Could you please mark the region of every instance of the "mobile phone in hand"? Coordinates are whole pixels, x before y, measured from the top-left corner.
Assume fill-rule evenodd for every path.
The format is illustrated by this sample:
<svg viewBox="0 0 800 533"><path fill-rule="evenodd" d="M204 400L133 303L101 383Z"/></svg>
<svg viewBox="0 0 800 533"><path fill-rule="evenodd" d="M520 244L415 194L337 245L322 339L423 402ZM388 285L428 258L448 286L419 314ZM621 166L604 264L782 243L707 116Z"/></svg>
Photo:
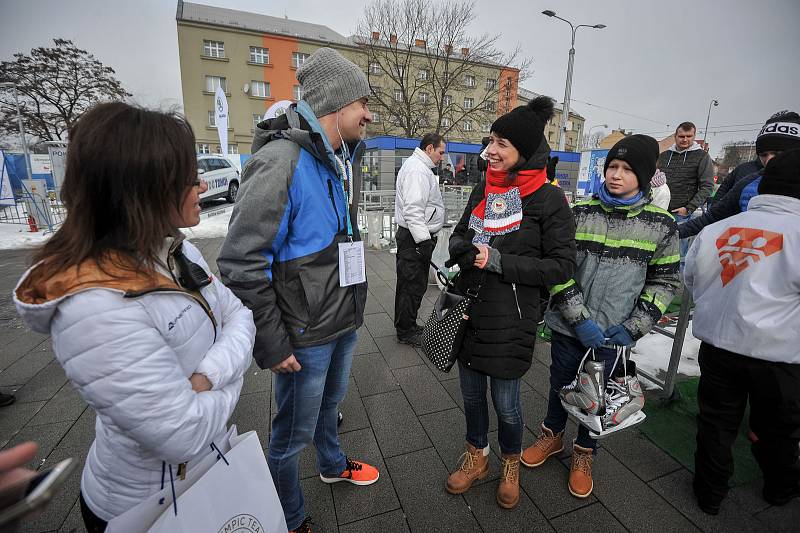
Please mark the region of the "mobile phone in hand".
<svg viewBox="0 0 800 533"><path fill-rule="evenodd" d="M4 527L13 525L26 515L42 508L48 503L67 478L75 467L74 459L68 458L47 469L38 472L30 478L23 480L0 491L0 530L5 531Z"/></svg>

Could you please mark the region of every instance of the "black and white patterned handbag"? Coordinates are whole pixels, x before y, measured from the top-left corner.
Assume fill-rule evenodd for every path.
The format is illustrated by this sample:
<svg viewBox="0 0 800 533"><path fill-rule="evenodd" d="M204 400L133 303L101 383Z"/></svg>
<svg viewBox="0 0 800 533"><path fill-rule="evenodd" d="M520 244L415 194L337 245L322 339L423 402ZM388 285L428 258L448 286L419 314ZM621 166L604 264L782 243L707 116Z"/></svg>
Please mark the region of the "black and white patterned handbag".
<svg viewBox="0 0 800 533"><path fill-rule="evenodd" d="M461 345L471 306L480 288L470 289L465 297L454 293L454 284L438 268L435 264L431 263L437 271L437 277L445 285L436 301L433 310L424 327L422 334L422 349L431 362L440 370L448 373L456 361Z"/></svg>

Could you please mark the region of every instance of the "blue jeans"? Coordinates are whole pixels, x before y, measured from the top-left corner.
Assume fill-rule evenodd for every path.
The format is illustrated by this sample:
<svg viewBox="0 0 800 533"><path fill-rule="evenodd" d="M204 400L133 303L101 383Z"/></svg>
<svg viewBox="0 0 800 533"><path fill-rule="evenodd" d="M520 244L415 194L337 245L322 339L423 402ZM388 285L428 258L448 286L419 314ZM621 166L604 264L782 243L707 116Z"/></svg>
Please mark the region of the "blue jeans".
<svg viewBox="0 0 800 533"><path fill-rule="evenodd" d="M299 526L305 517L304 502L299 476L299 455L305 447L313 441L317 452L317 468L322 475L333 477L340 475L346 468L346 458L339 445L337 424L338 420L338 404L346 397L353 350L358 339L355 330L325 345L303 348L296 348L294 354L302 369L297 373L276 374L275 393L278 409L272 424L272 431L268 455L268 463L283 509L288 529L292 530Z"/></svg>
<svg viewBox="0 0 800 533"><path fill-rule="evenodd" d="M588 349L575 338L552 331L551 343L550 388L549 394L547 414L543 424L556 434L564 431L568 417L568 412L564 409L559 396L559 391L565 386L571 383L578 373L580 363ZM596 359L605 362L604 379L607 381L617 356L617 350L610 348L601 348L594 351ZM579 446L596 450L597 442L589 436L589 429L579 424L578 434L575 443Z"/></svg>
<svg viewBox="0 0 800 533"><path fill-rule="evenodd" d="M459 369L460 385L463 398L467 430L466 441L477 448L482 449L488 446L488 432L489 424L487 392L487 379L491 384L492 399L498 419L498 437L501 453L508 455L521 453L523 422L519 379L504 379L489 377L468 368L459 361Z"/></svg>

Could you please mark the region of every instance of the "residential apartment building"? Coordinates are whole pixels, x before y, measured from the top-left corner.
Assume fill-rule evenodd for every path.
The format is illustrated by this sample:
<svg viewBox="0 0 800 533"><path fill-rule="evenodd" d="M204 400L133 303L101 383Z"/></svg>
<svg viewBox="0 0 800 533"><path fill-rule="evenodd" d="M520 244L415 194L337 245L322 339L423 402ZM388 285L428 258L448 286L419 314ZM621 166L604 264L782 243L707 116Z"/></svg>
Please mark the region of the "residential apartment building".
<svg viewBox="0 0 800 533"><path fill-rule="evenodd" d="M376 120L367 127L367 137L382 135L405 136L408 132L391 113L397 85L391 82L392 76L371 62L363 39L343 36L323 25L179 1L176 13L184 112L196 133L198 153L220 152L221 148L214 119L214 92L221 85L228 99L229 113L229 153L249 153L255 126L270 106L280 100L297 100L302 97L302 89L295 76L296 70L312 52L323 46L334 48L364 69L376 93L369 104ZM464 75L446 97L450 111L441 115L441 131L447 131L448 139L466 142L481 142L494 118L517 106L518 70L494 64L476 63L458 71ZM413 134L436 129L431 113L412 114L419 122ZM428 75L421 61L414 59L407 74L418 78ZM463 50L452 53L454 63L467 63L470 55ZM422 89L412 94L417 104L433 97ZM418 52L415 57L424 58L424 42L416 42Z"/></svg>
<svg viewBox="0 0 800 533"><path fill-rule="evenodd" d="M584 133L585 118L570 109L569 116L567 123L567 131L565 141L565 151L577 151L579 147L579 140ZM563 105L556 103L554 115L550 121L546 124L545 131L545 136L552 150L557 150L559 145L559 136L561 120L563 113ZM519 105L524 105L541 95L532 91L519 87L518 94Z"/></svg>

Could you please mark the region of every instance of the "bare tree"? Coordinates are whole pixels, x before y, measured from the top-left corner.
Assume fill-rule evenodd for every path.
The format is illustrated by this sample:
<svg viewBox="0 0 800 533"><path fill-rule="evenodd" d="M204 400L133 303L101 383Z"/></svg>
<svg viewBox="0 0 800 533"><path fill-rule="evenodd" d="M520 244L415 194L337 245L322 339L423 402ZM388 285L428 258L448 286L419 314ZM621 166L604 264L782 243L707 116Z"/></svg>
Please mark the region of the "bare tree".
<svg viewBox="0 0 800 533"><path fill-rule="evenodd" d="M77 48L71 40L54 39L55 46L51 48L41 47L32 49L30 55L16 53L13 60L0 63L0 82L15 82L19 96L21 112L26 130L32 137L41 141L50 140L64 140L68 130L76 119L86 110L100 101L117 100L130 96L115 77L115 70L106 66L87 51ZM0 133L15 134L17 130L16 107L11 91L4 90L0 92Z"/></svg>
<svg viewBox="0 0 800 533"><path fill-rule="evenodd" d="M516 94L517 88L506 80L478 77L480 73L497 72L506 67L520 69L513 84L527 77L531 59L519 59L519 49L507 54L497 48L498 35L484 34L476 37L469 34L468 28L475 18L475 6L473 0L457 0L447 3L424 0L375 0L366 7L358 26L356 42L366 50L368 79L373 87L383 87L385 91L377 91L373 98L376 110L384 112L389 120L383 122L385 132L399 127L407 137L415 137L427 130L446 135L468 121L479 126L507 110L497 104L506 95ZM456 93L470 95L456 100Z"/></svg>

